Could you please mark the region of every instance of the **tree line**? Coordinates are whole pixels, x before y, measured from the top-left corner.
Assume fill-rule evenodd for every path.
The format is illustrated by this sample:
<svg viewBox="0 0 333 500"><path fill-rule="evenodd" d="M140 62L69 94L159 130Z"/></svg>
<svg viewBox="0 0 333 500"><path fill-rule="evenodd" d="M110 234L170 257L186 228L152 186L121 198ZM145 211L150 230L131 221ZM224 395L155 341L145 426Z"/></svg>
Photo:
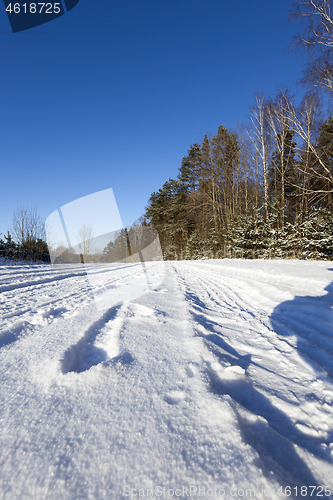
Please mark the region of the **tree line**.
<svg viewBox="0 0 333 500"><path fill-rule="evenodd" d="M269 258L280 257L333 259L333 118L329 112L333 88L333 0L294 0L291 17L302 21L303 32L294 39L292 46L306 50L307 58L301 81L306 89L300 104L296 105L293 97L288 90L282 89L272 98L257 94L247 123L232 131L221 125L215 135L205 135L202 142L192 144L183 158L176 179L170 179L156 192L152 193L141 223L141 227L151 227L159 233L164 259L183 259L235 257ZM14 215L13 230L0 240L0 257L17 260L50 262L46 242L44 224L33 209L20 208ZM94 261L112 262L128 249L128 235L124 231L93 257L84 247L81 253ZM78 253L72 252L65 260L83 260ZM86 243L91 238L81 237Z"/></svg>
<svg viewBox="0 0 333 500"><path fill-rule="evenodd" d="M153 228L143 223L135 223L131 226L120 230L94 237L92 231L84 225L85 227L84 231L79 231L80 236L84 235L85 239L79 244L72 248L63 246L59 246L51 250L52 256L52 262L56 264L73 263L89 264L92 263L111 263L122 262L127 263L142 262L156 260L162 260L162 257L157 233Z"/></svg>
<svg viewBox="0 0 333 500"><path fill-rule="evenodd" d="M50 258L46 240L44 221L38 213L36 208L29 209L24 207L20 207L14 212L11 233L8 231L0 240L0 257L6 261L33 263L39 262L50 263Z"/></svg>
<svg viewBox="0 0 333 500"><path fill-rule="evenodd" d="M93 235L93 229L90 225L84 224L80 227L77 236L79 243L72 247L61 244L51 245L52 235L48 235L49 247L46 242L46 228L43 220L35 208L20 207L14 214L12 224L11 234L9 230L4 237L0 239L0 263L8 261L31 263L46 263L65 264L111 263L120 262L141 262L162 259L157 232L153 228L144 223L135 223L130 227L95 237Z"/></svg>
<svg viewBox="0 0 333 500"><path fill-rule="evenodd" d="M287 90L280 90L273 99L257 94L247 123L232 131L221 125L214 136L205 135L202 143L193 143L183 158L176 179L170 179L156 192L152 193L143 219L158 231L165 259L187 259L221 257L280 257L333 259L333 119L328 110L327 97L333 97L333 20L331 16L333 0L306 0L302 2L295 1L292 15L304 21L304 33L295 39L295 45L308 49L309 58L304 70L302 82L307 88L300 104L296 106L293 98Z"/></svg>

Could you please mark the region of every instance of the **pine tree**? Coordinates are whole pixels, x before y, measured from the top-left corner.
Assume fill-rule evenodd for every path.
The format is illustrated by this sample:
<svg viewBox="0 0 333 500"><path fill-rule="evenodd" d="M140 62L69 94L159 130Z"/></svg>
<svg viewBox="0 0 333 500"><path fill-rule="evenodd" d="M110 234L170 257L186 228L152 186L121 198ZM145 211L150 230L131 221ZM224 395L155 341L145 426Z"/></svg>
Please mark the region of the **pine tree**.
<svg viewBox="0 0 333 500"><path fill-rule="evenodd" d="M103 249L101 255L101 261L107 263L114 262L113 257L113 253L115 246L113 241L110 241Z"/></svg>
<svg viewBox="0 0 333 500"><path fill-rule="evenodd" d="M317 207L333 209L332 197L333 183L333 119L331 116L321 125L317 142L316 147L318 158L313 155L313 163L312 170L313 174L310 183L310 187L313 191L318 192L317 196L313 196L313 205Z"/></svg>
<svg viewBox="0 0 333 500"><path fill-rule="evenodd" d="M194 143L189 149L186 156L183 157L177 178L180 182L185 190L189 193L195 193L198 188L199 179L200 171L200 159L201 149L199 143Z"/></svg>
<svg viewBox="0 0 333 500"><path fill-rule="evenodd" d="M8 230L6 237L4 235L5 241L5 258L9 260L17 260L20 256L20 247L13 240L11 235Z"/></svg>
<svg viewBox="0 0 333 500"><path fill-rule="evenodd" d="M4 241L1 237L0 240L0 259L5 258L6 248L6 246ZM1 236L1 232L0 234Z"/></svg>
<svg viewBox="0 0 333 500"><path fill-rule="evenodd" d="M332 260L333 258L333 213L327 209L312 209L306 216L300 227L302 242L302 251L300 257L309 259Z"/></svg>
<svg viewBox="0 0 333 500"><path fill-rule="evenodd" d="M181 181L177 180L169 179L158 192L151 195L147 209L146 208L145 216L149 221L154 229L158 232L163 253L169 245L175 247L178 254L182 251L186 244L186 241L191 232L191 227L193 227L193 219L188 210L186 188Z"/></svg>
<svg viewBox="0 0 333 500"><path fill-rule="evenodd" d="M183 157L177 178L179 183L178 190L178 202L186 204L186 209L188 221L188 228L190 233L196 229L199 225L198 216L198 210L200 203L198 195L198 191L200 176L200 163L201 149L199 144L197 143L191 145L186 156ZM179 196L181 192L183 195L181 200Z"/></svg>

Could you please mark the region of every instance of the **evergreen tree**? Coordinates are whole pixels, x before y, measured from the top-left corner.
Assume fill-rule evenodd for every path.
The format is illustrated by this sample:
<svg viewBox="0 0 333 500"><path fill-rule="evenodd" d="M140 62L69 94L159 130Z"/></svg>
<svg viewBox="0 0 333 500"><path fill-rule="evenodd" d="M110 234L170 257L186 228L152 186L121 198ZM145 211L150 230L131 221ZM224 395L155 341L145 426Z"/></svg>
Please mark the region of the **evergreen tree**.
<svg viewBox="0 0 333 500"><path fill-rule="evenodd" d="M101 255L101 261L107 263L114 262L113 257L113 253L115 246L113 241L110 241L103 249Z"/></svg>
<svg viewBox="0 0 333 500"><path fill-rule="evenodd" d="M164 250L171 245L177 249L177 253L180 253L184 247L193 226L193 218L188 210L186 186L181 181L177 180L169 179L158 192L151 195L148 206L145 213L145 217L149 220L153 228L155 228L159 235L162 248Z"/></svg>
<svg viewBox="0 0 333 500"><path fill-rule="evenodd" d="M333 260L333 213L327 209L312 209L306 216L304 221L300 226L300 231L302 240L301 243L301 253L300 258L306 258L324 260Z"/></svg>
<svg viewBox="0 0 333 500"><path fill-rule="evenodd" d="M278 256L278 232L274 228L279 213L269 205L269 215L268 220L263 214L263 207L260 209L254 209L252 214L239 214L235 216L228 230L226 237L228 255L231 257L246 258L272 258Z"/></svg>
<svg viewBox="0 0 333 500"><path fill-rule="evenodd" d="M191 145L186 156L183 157L177 178L179 183L178 190L178 202L186 206L186 210L188 222L188 230L190 233L199 227L198 214L198 209L200 206L200 194L198 197L198 191L200 179L200 169L201 149L199 144L196 143ZM183 196L179 196L181 192Z"/></svg>
<svg viewBox="0 0 333 500"><path fill-rule="evenodd" d="M0 259L3 258L5 258L6 248L6 246L4 241L1 237L0 239ZM1 236L1 232L0 234Z"/></svg>
<svg viewBox="0 0 333 500"><path fill-rule="evenodd" d="M8 230L6 236L4 236L5 240L4 245L5 243L5 258L9 260L16 260L20 257L19 253L20 249L18 245L13 241L12 237L9 232Z"/></svg>
<svg viewBox="0 0 333 500"><path fill-rule="evenodd" d="M194 143L189 149L186 156L183 157L177 178L185 191L192 194L196 192L198 188L199 179L200 171L200 159L201 149L199 143Z"/></svg>
<svg viewBox="0 0 333 500"><path fill-rule="evenodd" d="M318 193L317 196L313 196L313 205L322 208L326 207L333 210L332 196L333 184L333 119L331 116L321 125L317 142L316 149L318 157L313 155L313 165L312 170L313 174L311 179L310 186L313 191Z"/></svg>

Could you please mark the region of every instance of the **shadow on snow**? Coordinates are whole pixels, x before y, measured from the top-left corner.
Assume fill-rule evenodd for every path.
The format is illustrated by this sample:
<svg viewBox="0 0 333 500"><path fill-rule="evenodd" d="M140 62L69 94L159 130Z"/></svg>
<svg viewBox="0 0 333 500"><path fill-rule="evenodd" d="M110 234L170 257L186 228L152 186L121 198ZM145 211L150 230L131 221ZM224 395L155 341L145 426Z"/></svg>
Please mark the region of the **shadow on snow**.
<svg viewBox="0 0 333 500"><path fill-rule="evenodd" d="M320 486L309 468L299 455L295 444L323 460L332 464L333 460L328 448L322 447L333 441L333 429L328 434L327 439L310 436L300 431L288 415L273 405L269 399L253 386L249 378L243 376L232 379L222 379L208 363L207 370L211 391L218 395L228 395L231 399L231 404L235 412L244 441L258 452L264 474L272 476L283 486ZM333 283L325 289L329 293L319 297L298 297L280 304L275 308L270 318L274 330L279 337L292 335L297 337L297 351L311 366L320 377L333 379ZM222 325L205 317L204 304L191 293L196 310L202 310L202 314L192 312L194 319L209 333L205 334L198 332L214 355L224 364L239 366L245 370L252 364L257 365L251 359L251 355L242 355L223 338L223 334L216 333L216 327Z"/></svg>

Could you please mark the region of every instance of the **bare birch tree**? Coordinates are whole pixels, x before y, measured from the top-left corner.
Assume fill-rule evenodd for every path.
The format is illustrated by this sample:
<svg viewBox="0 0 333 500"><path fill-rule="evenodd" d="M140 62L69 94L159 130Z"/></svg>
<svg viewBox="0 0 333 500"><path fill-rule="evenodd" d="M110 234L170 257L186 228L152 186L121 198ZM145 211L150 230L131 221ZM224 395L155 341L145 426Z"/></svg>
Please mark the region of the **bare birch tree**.
<svg viewBox="0 0 333 500"><path fill-rule="evenodd" d="M78 232L78 239L80 243L79 242L80 254L82 255L81 260L83 264L82 260L87 260L91 254L92 248L92 241L93 233L92 226L89 224L83 224L80 228Z"/></svg>
<svg viewBox="0 0 333 500"><path fill-rule="evenodd" d="M329 193L333 193L333 173L330 167L325 161L316 145L316 138L313 132L313 126L318 103L313 96L309 95L305 100L303 105L303 109L300 114L293 105L292 102L285 97L285 108L287 112L287 117L289 126L304 142L307 154L307 163L301 162L298 167L301 172L306 176L307 182L302 184L302 188L305 194L324 197ZM316 179L326 186L326 189L311 187L308 182L310 178Z"/></svg>
<svg viewBox="0 0 333 500"><path fill-rule="evenodd" d="M291 15L291 19L300 19L304 27L303 34L296 36L292 45L306 49L311 57L310 61L306 66L302 83L326 90L331 94L333 89L333 0L294 0L293 9Z"/></svg>
<svg viewBox="0 0 333 500"><path fill-rule="evenodd" d="M266 219L268 216L268 149L267 138L266 115L265 117L266 107L265 98L263 94L260 96L256 95L255 97L256 105L252 108L251 117L252 128L247 130L248 135L255 149L262 168L264 187L264 206Z"/></svg>
<svg viewBox="0 0 333 500"><path fill-rule="evenodd" d="M319 105L318 96L314 93L309 93L305 95L297 114L292 106L288 115L290 125L301 138L303 145L300 149L299 156L301 161L299 162L298 167L302 176L302 182L300 186L301 192L301 201L300 205L302 217L308 210L312 197L318 193L312 193L311 186L311 180L314 176L315 172L313 171L312 164L313 158L315 157L312 150L316 139L316 124ZM299 121L295 123L296 113Z"/></svg>
<svg viewBox="0 0 333 500"><path fill-rule="evenodd" d="M289 147L291 132L294 133L289 126L288 113L288 107L290 100L287 94L282 91L281 90L274 101L271 101L267 107L267 118L274 143L278 161L273 165L275 178L275 192L276 190L276 178L279 177L280 197L280 224L283 228L285 219L286 205L286 194L287 182L291 179L287 179L288 173L288 166L290 159L291 151Z"/></svg>
<svg viewBox="0 0 333 500"><path fill-rule="evenodd" d="M332 0L294 0L293 6L293 10L290 17L293 19L301 18L304 26L304 31L303 35L299 35L294 39L294 43L299 45L300 44L311 49L326 48L333 48L333 21L332 17L333 11L333 4Z"/></svg>

